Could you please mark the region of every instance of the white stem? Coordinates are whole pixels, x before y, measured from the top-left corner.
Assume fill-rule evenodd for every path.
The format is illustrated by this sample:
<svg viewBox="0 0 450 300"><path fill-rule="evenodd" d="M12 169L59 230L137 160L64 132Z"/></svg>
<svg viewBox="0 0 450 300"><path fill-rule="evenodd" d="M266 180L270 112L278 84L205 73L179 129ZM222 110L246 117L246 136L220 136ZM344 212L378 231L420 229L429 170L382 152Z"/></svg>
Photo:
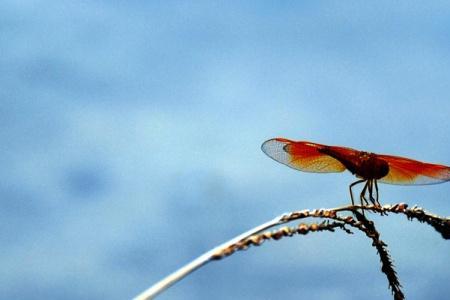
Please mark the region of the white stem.
<svg viewBox="0 0 450 300"><path fill-rule="evenodd" d="M269 228L283 223L282 220L285 215L281 215L242 234L205 253L181 268L166 277L135 297L134 300L146 300L153 299L160 293L195 270L210 262L213 256L218 253L232 245L240 241Z"/></svg>

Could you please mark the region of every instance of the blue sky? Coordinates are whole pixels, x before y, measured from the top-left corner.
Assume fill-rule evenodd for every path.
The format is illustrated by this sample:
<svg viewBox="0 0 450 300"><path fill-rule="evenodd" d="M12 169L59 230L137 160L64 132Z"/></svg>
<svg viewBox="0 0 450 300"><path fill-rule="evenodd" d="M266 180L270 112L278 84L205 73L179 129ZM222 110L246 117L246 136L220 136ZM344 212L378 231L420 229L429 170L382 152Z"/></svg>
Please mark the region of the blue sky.
<svg viewBox="0 0 450 300"><path fill-rule="evenodd" d="M449 165L450 5L445 2L406 1L367 3L349 1L249 2L69 1L2 1L0 8L0 162L0 226L0 294L10 299L127 299L214 246L285 211L308 208L333 207L349 202L348 185L353 179L350 173L322 175L297 172L267 158L259 149L264 140L278 136L410 157ZM307 299L388 299L389 293L375 251L361 234L323 233L274 242L206 266L161 295L161 299L293 299L305 294ZM394 259L407 297L413 299L440 299L449 293L449 244L427 226L394 216L387 218L374 217ZM450 184L415 187L381 185L381 203L409 202L441 215L450 215Z"/></svg>

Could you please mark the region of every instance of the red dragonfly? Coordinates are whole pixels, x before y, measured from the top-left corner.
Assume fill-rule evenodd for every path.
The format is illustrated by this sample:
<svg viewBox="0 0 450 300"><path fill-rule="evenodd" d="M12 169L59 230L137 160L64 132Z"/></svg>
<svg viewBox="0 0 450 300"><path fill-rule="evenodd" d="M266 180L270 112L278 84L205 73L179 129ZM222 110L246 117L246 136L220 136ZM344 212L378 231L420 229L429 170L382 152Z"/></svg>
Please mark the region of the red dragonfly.
<svg viewBox="0 0 450 300"><path fill-rule="evenodd" d="M307 172L321 173L342 172L347 169L359 179L351 184L349 187L352 204L355 205L352 191L352 187L361 183L365 183L364 187L360 195L361 207L365 204L369 205L368 199L375 205L380 205L378 200L379 196L377 182L400 185L419 185L443 183L450 180L450 167L442 165L426 163L398 156L384 155L361 151L346 147L330 146L304 141L293 141L283 138L274 138L263 143L261 148L264 153L276 161L295 169Z"/></svg>

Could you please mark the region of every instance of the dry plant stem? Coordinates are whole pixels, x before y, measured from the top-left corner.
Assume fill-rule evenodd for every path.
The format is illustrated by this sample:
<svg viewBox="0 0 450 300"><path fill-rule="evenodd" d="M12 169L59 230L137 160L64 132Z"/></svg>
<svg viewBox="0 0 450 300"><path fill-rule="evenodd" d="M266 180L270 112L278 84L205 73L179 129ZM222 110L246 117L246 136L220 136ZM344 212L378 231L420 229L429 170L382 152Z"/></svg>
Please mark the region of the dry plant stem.
<svg viewBox="0 0 450 300"><path fill-rule="evenodd" d="M226 248L222 249L213 255L212 259L218 260L230 255L237 251L243 250L247 250L251 246L259 246L263 244L266 240L279 240L284 237L291 237L296 234L306 235L311 232L316 232L327 231L334 232L336 228L340 229L344 231L349 234L354 234L350 230L345 227L345 223L339 222L331 222L325 221L321 223L316 223L308 224L302 223L297 226L293 227L285 226L276 230L272 231L268 231L253 235L247 238L230 245Z"/></svg>
<svg viewBox="0 0 450 300"><path fill-rule="evenodd" d="M238 250L243 250L247 248L251 245L260 245L264 240L271 239L278 239L284 236L291 236L294 234L305 234L312 231L332 231L336 228L340 228L348 233L352 233L344 226L347 225L362 231L373 240L373 245L378 251L382 265L382 271L386 274L395 299L404 299L403 293L401 292L399 283L389 255L386 249L386 244L379 239L379 234L376 230L372 222L368 220L356 210L364 208L367 211L371 211L385 215L388 213L404 214L410 219L416 219L432 226L446 239L450 239L450 219L441 217L425 212L423 209L416 207L409 209L407 204L401 203L400 204L380 206L371 205L367 206L351 205L328 209L304 210L282 215L272 220L254 228L207 252L183 267L168 276L134 298L136 300L143 300L152 299L157 295L192 272L209 262L215 259L219 259L229 255ZM301 224L296 228L290 227L284 227L276 231L269 233L260 233L270 228L296 220L310 217L330 219L335 221L331 223L309 224L311 225ZM354 220L352 216L341 217L336 214L347 210L357 216L358 221Z"/></svg>
<svg viewBox="0 0 450 300"><path fill-rule="evenodd" d="M312 225L300 224L298 228L288 227L284 227L273 232L265 232L258 235L255 235L231 245L215 255L214 259L220 259L233 253L237 250L245 250L251 245L259 246L265 240L272 239L276 240L284 236L291 236L295 233L305 234L311 231L321 231L325 230L332 231L337 227L342 229L349 233L349 231L344 225L348 225L361 231L374 242L371 244L376 248L379 255L382 266L381 270L386 276L395 300L403 300L404 296L390 256L387 250L387 245L379 237L380 235L376 229L373 222L368 220L365 216L352 207L351 211L357 216L357 221L351 216L342 217L337 215L336 210L328 210L322 209L309 211L309 210L294 212L285 216L284 222L306 218L327 218L335 221L331 223L311 224Z"/></svg>
<svg viewBox="0 0 450 300"><path fill-rule="evenodd" d="M450 239L450 218L441 217L437 215L429 213L419 207L415 206L408 208L408 204L403 203L392 205L386 205L381 207L372 205L363 207L365 210L369 210L378 213L383 214L387 213L404 214L409 220L416 219L422 223L426 223L434 228L438 232L441 234L442 238L446 239ZM340 211L346 211L353 210L349 207L342 207L337 209L331 209L337 212ZM361 208L360 206L354 206L353 209Z"/></svg>
<svg viewBox="0 0 450 300"><path fill-rule="evenodd" d="M146 290L135 297L134 300L144 300L153 299L160 293L168 288L175 283L202 266L211 261L214 256L218 252L226 248L230 245L247 238L260 232L272 227L280 224L280 219L281 221L285 215L280 215L282 216L277 217L272 220L254 228L242 234L219 246L205 253L181 268L169 275Z"/></svg>
<svg viewBox="0 0 450 300"><path fill-rule="evenodd" d="M402 300L406 298L401 290L401 285L398 279L396 272L394 268L393 263L387 250L387 245L380 238L380 234L376 229L373 222L368 220L365 216L356 211L355 214L360 223L364 227L360 229L368 236L368 237L372 239L373 243L372 245L376 248L379 255L382 266L381 271L386 275L392 292L395 300Z"/></svg>

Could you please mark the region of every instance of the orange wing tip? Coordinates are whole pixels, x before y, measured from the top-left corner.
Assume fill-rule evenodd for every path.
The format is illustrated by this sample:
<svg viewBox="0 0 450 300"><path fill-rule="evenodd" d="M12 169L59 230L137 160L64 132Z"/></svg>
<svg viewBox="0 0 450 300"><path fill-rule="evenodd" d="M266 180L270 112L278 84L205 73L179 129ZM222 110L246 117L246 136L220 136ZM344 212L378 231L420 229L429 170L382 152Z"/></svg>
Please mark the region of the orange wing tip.
<svg viewBox="0 0 450 300"><path fill-rule="evenodd" d="M439 178L445 182L448 181L450 181L450 167L445 167L445 168L438 177Z"/></svg>
<svg viewBox="0 0 450 300"><path fill-rule="evenodd" d="M446 182L450 181L450 167L444 166L442 165L424 164L421 163L417 169L418 170L399 166L392 163L390 165L390 171L387 176L380 179L380 182L391 184L408 185L424 185L437 184Z"/></svg>
<svg viewBox="0 0 450 300"><path fill-rule="evenodd" d="M379 182L388 184L403 185L431 185L438 184L450 181L450 175L449 173L446 177L444 176L438 176L440 177L432 176L434 177L424 175L420 175L407 177L399 175L389 177L387 176L380 179Z"/></svg>

